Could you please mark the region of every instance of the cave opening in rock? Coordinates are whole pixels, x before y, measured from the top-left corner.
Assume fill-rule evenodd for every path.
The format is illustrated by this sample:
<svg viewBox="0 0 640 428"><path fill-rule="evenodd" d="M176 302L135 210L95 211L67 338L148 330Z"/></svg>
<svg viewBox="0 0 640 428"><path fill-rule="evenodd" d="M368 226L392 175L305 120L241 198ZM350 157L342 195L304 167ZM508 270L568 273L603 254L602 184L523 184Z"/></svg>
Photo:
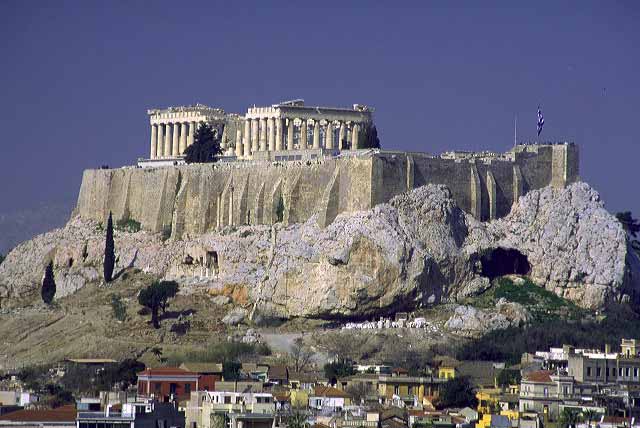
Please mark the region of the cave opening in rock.
<svg viewBox="0 0 640 428"><path fill-rule="evenodd" d="M529 274L531 268L526 256L519 251L514 249L497 248L486 251L480 258L481 265L481 274L491 280L497 277L512 274L525 275Z"/></svg>

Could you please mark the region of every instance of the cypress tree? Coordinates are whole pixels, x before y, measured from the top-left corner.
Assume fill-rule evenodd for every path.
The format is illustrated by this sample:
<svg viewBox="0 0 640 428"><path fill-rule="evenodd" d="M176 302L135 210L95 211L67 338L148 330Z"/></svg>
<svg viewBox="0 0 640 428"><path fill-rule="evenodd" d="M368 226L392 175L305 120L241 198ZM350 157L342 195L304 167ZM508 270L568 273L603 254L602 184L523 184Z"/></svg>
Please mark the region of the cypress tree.
<svg viewBox="0 0 640 428"><path fill-rule="evenodd" d="M184 153L186 163L207 163L216 162L218 158L223 152L221 148L221 133L210 125L205 123L198 128L195 133L193 144L188 147Z"/></svg>
<svg viewBox="0 0 640 428"><path fill-rule="evenodd" d="M54 298L56 291L56 286L54 278L53 261L50 261L46 268L41 290L41 296L43 301L47 304L51 304Z"/></svg>
<svg viewBox="0 0 640 428"><path fill-rule="evenodd" d="M106 282L111 282L115 264L115 252L113 234L113 230L112 213L110 212L107 224L105 245L104 262L104 278Z"/></svg>

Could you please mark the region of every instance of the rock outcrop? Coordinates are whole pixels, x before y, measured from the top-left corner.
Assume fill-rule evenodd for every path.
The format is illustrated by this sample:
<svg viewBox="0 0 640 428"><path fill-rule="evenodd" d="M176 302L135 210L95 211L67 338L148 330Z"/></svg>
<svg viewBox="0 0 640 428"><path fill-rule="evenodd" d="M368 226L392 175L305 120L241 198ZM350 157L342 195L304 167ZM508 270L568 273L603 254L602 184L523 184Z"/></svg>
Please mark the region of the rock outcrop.
<svg viewBox="0 0 640 428"><path fill-rule="evenodd" d="M512 302L508 302L503 298L497 302L495 310L484 310L466 305L461 305L455 308L454 312L446 322L444 328L449 331L458 335L469 337L474 337L489 331L503 329L513 326L523 326L529 323L532 319L531 315L525 307L520 304Z"/></svg>
<svg viewBox="0 0 640 428"><path fill-rule="evenodd" d="M549 187L531 192L517 202L507 217L483 225L470 218L466 219L471 228L464 250L471 258L496 248L516 249L526 256L531 267L530 277L533 281L560 296L572 301L585 308L596 309L611 301L637 300L640 287L640 270L636 267L637 257L628 243L624 229L614 216L607 212L598 193L586 183L576 183L560 191Z"/></svg>
<svg viewBox="0 0 640 428"><path fill-rule="evenodd" d="M628 247L624 230L616 219L606 211L597 193L586 184L578 183L561 190L552 188L531 191L519 201L505 218L481 224L457 207L446 186L428 185L398 196L369 210L339 214L327 228L320 228L314 216L304 223L288 225L227 227L218 232L209 232L187 239L162 241L161 234L116 232L117 272L132 267L166 278L180 281L182 293L205 293L211 298L243 307L250 316L279 317L363 318L448 301L479 293L490 286L479 265L482 255L499 248L518 250L531 266L530 276L538 284L586 308L599 308L613 301L636 298L640 263ZM56 297L72 292L88 282L100 280L105 233L97 223L74 218L65 226L17 246L0 266L0 294L4 304L17 305L37 299L44 266L53 259L60 292ZM510 324L514 318L500 312Z"/></svg>

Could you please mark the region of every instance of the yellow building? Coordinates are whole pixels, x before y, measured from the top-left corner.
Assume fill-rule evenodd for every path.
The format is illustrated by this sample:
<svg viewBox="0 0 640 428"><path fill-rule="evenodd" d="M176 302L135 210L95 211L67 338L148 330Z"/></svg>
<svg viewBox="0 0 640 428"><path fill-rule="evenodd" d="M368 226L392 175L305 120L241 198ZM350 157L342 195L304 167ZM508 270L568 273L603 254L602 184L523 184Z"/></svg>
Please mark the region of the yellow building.
<svg viewBox="0 0 640 428"><path fill-rule="evenodd" d="M486 414L476 423L475 428L511 428L512 425L510 420L505 417L501 415Z"/></svg>
<svg viewBox="0 0 640 428"><path fill-rule="evenodd" d="M518 403L519 403L517 394L506 393L501 388L482 388L475 394L478 401L477 411L481 415L491 416L491 414L498 414L502 416L506 416L510 420L514 420L519 418Z"/></svg>
<svg viewBox="0 0 640 428"><path fill-rule="evenodd" d="M437 357L433 360L437 367L437 374L438 378L443 379L452 379L456 377L457 373L457 369L459 362L453 358L447 357Z"/></svg>

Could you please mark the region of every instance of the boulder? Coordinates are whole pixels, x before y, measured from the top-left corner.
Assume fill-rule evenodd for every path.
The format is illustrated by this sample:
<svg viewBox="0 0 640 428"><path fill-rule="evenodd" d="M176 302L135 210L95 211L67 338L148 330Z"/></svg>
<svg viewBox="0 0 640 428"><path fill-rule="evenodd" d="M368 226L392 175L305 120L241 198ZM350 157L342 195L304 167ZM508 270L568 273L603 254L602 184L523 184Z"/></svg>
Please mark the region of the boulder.
<svg viewBox="0 0 640 428"><path fill-rule="evenodd" d="M248 311L242 308L234 308L226 314L222 321L225 325L233 326L237 325L244 321L244 320L248 314Z"/></svg>

